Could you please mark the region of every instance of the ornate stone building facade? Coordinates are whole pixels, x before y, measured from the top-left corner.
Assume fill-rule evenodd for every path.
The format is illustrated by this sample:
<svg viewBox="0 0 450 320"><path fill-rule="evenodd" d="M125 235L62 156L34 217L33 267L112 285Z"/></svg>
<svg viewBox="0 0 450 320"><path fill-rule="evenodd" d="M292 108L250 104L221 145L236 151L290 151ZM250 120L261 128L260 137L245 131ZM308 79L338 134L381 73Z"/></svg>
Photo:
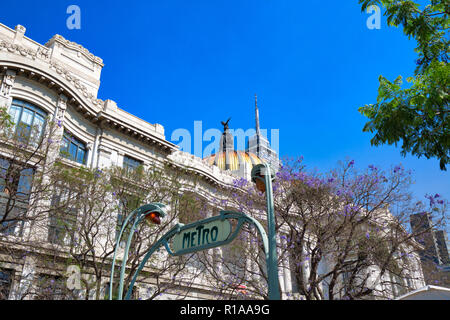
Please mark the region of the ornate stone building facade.
<svg viewBox="0 0 450 320"><path fill-rule="evenodd" d="M234 150L233 144L227 140L227 130L224 130L220 152L204 160L187 153L179 151L177 147L166 139L164 128L161 124L151 124L128 113L122 109L112 100L102 100L98 98L103 61L78 44L69 41L58 35L53 36L44 46L25 36L25 27L18 25L14 30L0 24L0 106L6 107L16 123L22 123L44 129L44 119L51 119L58 124L54 139L62 142L62 147L70 156L65 161L72 166L85 166L91 168L102 168L114 165L121 167L131 165L137 161L147 168L169 162L181 168L194 178L200 177L199 193L206 195L213 194L222 187L231 186L238 177L250 178L251 166L263 160L278 164L278 156L270 148L266 138L260 134L257 120L257 135L250 139L246 152ZM6 296L11 299L20 299L22 288L45 272L51 274L51 270L38 269L34 259L26 257L19 262L1 252L0 257L0 279L3 288L8 288ZM296 288L290 272L289 261L285 261L280 269L279 276L284 298L291 296ZM206 283L195 282L187 298L210 298L215 290ZM25 224L18 235L16 225L9 236L14 238L40 236L35 234L32 225ZM137 284L140 298L146 299L146 289L153 284L142 281ZM10 156L7 149L2 145L0 157L6 163ZM167 293L161 299L177 298L174 294ZM59 148L49 156L55 158L60 156ZM104 278L105 286L110 279ZM422 286L419 281L415 287ZM255 104L258 119L258 109Z"/></svg>

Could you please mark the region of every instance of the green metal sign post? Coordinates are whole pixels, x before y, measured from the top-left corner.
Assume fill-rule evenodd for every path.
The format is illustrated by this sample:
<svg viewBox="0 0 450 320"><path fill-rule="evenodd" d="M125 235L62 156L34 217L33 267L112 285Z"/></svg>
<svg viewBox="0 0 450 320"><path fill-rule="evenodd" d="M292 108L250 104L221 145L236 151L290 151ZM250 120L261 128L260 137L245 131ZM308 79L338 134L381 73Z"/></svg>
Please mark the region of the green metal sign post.
<svg viewBox="0 0 450 320"><path fill-rule="evenodd" d="M272 183L275 174L268 164L260 164L253 167L252 172L252 181L256 183L258 190L266 193L267 207L268 236L260 223L255 219L241 212L227 211L221 211L219 216L212 217L189 224L177 224L156 242L147 252L134 274L124 300L130 299L133 286L140 272L155 251L164 246L168 253L173 256L178 256L225 245L233 241L240 231L244 223L252 224L256 227L262 239L265 254L268 279L268 295L270 300L281 300L278 278L278 270L274 209ZM129 249L134 232L141 221L150 217L152 222L159 224L159 217L165 217L164 205L160 203L153 203L141 207L132 212L124 222L117 241L112 264L109 293L109 299L112 300L114 269L117 251L123 233L129 222L133 220L133 224L130 231L125 249L121 267L118 299L122 301L124 276ZM233 231L229 219L237 219L237 225Z"/></svg>
<svg viewBox="0 0 450 320"><path fill-rule="evenodd" d="M127 242L124 251L121 268L120 274L119 291L118 299L122 301L123 291L123 285L127 259L128 259L128 253L131 243L132 238L137 227L139 223L145 219L151 219L152 223L159 224L159 218L163 218L167 215L164 210L165 205L161 203L151 203L140 207L135 210L127 217L123 223L118 237L116 241L115 249L112 262L109 290L109 300L112 300L113 294L113 280L114 276L115 264L118 248L120 247L120 241L124 232L128 225L130 221L134 220L133 225L128 236Z"/></svg>
<svg viewBox="0 0 450 320"><path fill-rule="evenodd" d="M154 252L164 246L167 252L173 256L178 256L225 245L233 241L239 233L244 223L248 223L254 225L262 238L265 257L268 264L269 260L268 239L264 229L260 223L255 219L240 212L228 211L221 211L219 216L215 216L186 225L182 224L177 224L157 241L148 251L139 265L133 276L124 299L129 300L131 295L133 286L139 274ZM110 294L109 299L112 300L113 270L110 281ZM237 224L233 231L229 219L237 219ZM122 274L125 270L124 261L126 264L126 260L124 256L121 272L121 282L123 283L123 279ZM119 290L119 301L123 298ZM119 289L124 289L122 284ZM133 226L137 225L134 222Z"/></svg>
<svg viewBox="0 0 450 320"><path fill-rule="evenodd" d="M268 276L269 298L271 300L280 300L281 296L279 287L278 272L278 263L276 239L276 231L273 194L272 181L275 177L275 174L268 163L264 163L254 166L251 173L252 181L256 183L257 188L261 191L266 193L267 211L268 235L268 242L269 254L267 262Z"/></svg>

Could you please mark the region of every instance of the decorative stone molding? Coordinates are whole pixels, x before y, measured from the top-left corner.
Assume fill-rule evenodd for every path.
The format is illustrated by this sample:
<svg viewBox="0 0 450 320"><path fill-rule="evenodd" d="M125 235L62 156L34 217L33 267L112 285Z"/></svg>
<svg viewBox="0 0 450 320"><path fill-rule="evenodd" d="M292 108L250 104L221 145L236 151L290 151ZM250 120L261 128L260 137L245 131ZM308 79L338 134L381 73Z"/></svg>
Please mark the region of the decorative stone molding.
<svg viewBox="0 0 450 320"><path fill-rule="evenodd" d="M113 151L109 148L103 145L99 145L98 148L98 152L100 153L104 153L111 154L112 152Z"/></svg>
<svg viewBox="0 0 450 320"><path fill-rule="evenodd" d="M58 104L58 108L64 111L66 110L67 106L68 97L64 96L66 95L60 94L59 97Z"/></svg>
<svg viewBox="0 0 450 320"><path fill-rule="evenodd" d="M9 42L4 40L0 40L0 51L4 50L14 54L16 54L33 60L40 59L48 62L50 59L50 52L48 48L40 47L36 50L33 50L29 48L27 48L21 45Z"/></svg>
<svg viewBox="0 0 450 320"><path fill-rule="evenodd" d="M4 50L10 53L16 54L33 60L39 59L45 62L49 63L49 68L55 70L58 74L62 76L73 85L76 89L82 93L82 95L95 105L102 106L104 104L103 100L98 99L95 95L88 91L88 88L77 78L71 74L72 73L58 63L50 60L50 49L45 47L40 46L37 50L33 50L25 47L21 45L9 42L4 40L0 40L0 51Z"/></svg>
<svg viewBox="0 0 450 320"><path fill-rule="evenodd" d="M116 102L110 99L108 99L104 101L104 103L103 110L105 111L116 112L118 107L117 106Z"/></svg>
<svg viewBox="0 0 450 320"><path fill-rule="evenodd" d="M76 50L96 63L103 64L102 59L96 57L83 47L60 36L56 35L45 46L39 45L33 49L22 45L29 42L22 41L19 43L15 43L10 40L0 40L0 53L5 52L21 56L28 59L45 63L50 70L54 71L70 84L70 88L79 93L93 110L87 110L85 105L78 101L77 96L70 96L69 101L65 104L72 104L78 112L83 113L85 117L94 122L106 120L106 124L111 126L115 129L121 131L128 129L126 133L135 138L169 153L177 149L175 145L165 140L164 133L164 127L159 124L151 125L153 130L148 130L145 123L138 123L141 127L139 132L130 126L137 123L129 123L127 118L125 123L121 121L124 117L128 117L127 113L117 107L117 104L111 100L107 102L97 98L81 80L62 63L52 60L51 56L54 49L58 46L64 46ZM41 83L51 88L59 94L71 94L61 84L57 84L48 75L37 74L36 71L24 68L17 70L21 76L27 76L31 80L36 79ZM55 117L62 120L62 108L59 113L55 113ZM8 105L9 100L1 99L1 105ZM153 132L158 135L154 138L147 136L145 133L153 135ZM16 32L20 32L25 31L18 25ZM5 87L5 92L11 90ZM97 108L101 111L96 114ZM46 47L50 45L54 47Z"/></svg>
<svg viewBox="0 0 450 320"><path fill-rule="evenodd" d="M1 83L0 94L2 96L8 98L10 97L11 90L14 84L16 75L16 72L12 70L6 70L6 72Z"/></svg>
<svg viewBox="0 0 450 320"><path fill-rule="evenodd" d="M60 122L59 123L60 127L64 119L65 110L67 109L67 103L68 99L65 95L61 94L60 93L56 109L55 120Z"/></svg>
<svg viewBox="0 0 450 320"><path fill-rule="evenodd" d="M97 99L97 97L88 91L87 87L77 78L71 74L71 72L66 69L59 64L60 63L55 62L51 61L53 62L50 62L50 69L52 69L62 76L73 85L76 89L82 93L85 98L86 98L92 103L97 106L102 106L104 105L104 101L100 99Z"/></svg>
<svg viewBox="0 0 450 320"><path fill-rule="evenodd" d="M82 54L91 61L95 63L100 65L102 67L104 66L103 61L100 57L98 57L91 53L85 48L81 45L66 39L62 36L58 34L56 34L44 45L48 47L56 43L60 44L65 47L76 51Z"/></svg>
<svg viewBox="0 0 450 320"><path fill-rule="evenodd" d="M14 43L16 43L21 42L26 31L26 29L25 27L21 25L17 25L15 28L16 33L15 34L14 39Z"/></svg>

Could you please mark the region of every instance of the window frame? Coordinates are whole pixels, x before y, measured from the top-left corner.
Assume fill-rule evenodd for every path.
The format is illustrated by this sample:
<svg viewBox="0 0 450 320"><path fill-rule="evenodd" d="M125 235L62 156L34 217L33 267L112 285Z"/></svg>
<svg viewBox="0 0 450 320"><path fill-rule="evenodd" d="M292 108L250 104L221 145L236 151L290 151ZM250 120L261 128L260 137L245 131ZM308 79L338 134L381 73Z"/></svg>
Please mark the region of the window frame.
<svg viewBox="0 0 450 320"><path fill-rule="evenodd" d="M66 246L72 246L75 235L75 229L78 222L79 211L79 207L70 207L66 212L62 212L57 209L53 209L54 207L59 205L67 199L72 199L72 196L79 200L80 196L75 191L62 187L57 187L51 199L51 209L49 213L48 229L47 236L47 241L52 244Z"/></svg>
<svg viewBox="0 0 450 320"><path fill-rule="evenodd" d="M0 268L0 274L5 274L9 276L9 279L5 281L3 277L0 276L0 292L3 294L0 294L0 300L8 300L11 293L13 284L14 276L14 270L12 269L8 269ZM4 284L6 284L6 289L4 289Z"/></svg>
<svg viewBox="0 0 450 320"><path fill-rule="evenodd" d="M18 135L17 134L21 123L29 127L29 134L25 137L28 139L32 137L31 127L32 128L37 125L36 121L36 114L42 118L42 126L39 133L37 138L38 140L42 139L47 124L46 120L49 114L41 108L33 104L23 100L17 99L13 99L11 106L9 108L8 113L11 117L14 124L14 134ZM33 114L32 115L31 120L31 124L29 125L22 121L25 109ZM19 114L11 114L13 107L20 108ZM17 122L15 121L17 116Z"/></svg>
<svg viewBox="0 0 450 320"><path fill-rule="evenodd" d="M88 152L87 143L77 138L72 134L65 129L63 135L61 142L60 149L60 155L65 158L69 160L83 165L87 165ZM79 152L81 149L84 153L82 161L79 161ZM73 145L76 149L75 150L75 155L73 155L71 151ZM65 145L67 142L67 146Z"/></svg>
<svg viewBox="0 0 450 320"><path fill-rule="evenodd" d="M143 165L143 161L137 159L133 157L126 155L124 155L123 158L123 162L122 166L127 172L131 172L137 169L138 167Z"/></svg>
<svg viewBox="0 0 450 320"><path fill-rule="evenodd" d="M12 163L11 159L0 157L0 199L3 199L0 203L0 222L6 213L8 214L7 220L0 223L0 235L22 237L25 220L19 217L25 217L27 213L27 206L32 192L34 175L35 175L36 169L32 167L23 167L19 164ZM11 176L9 170L15 170L18 165L20 170L19 176ZM9 199L13 200L10 202L6 201ZM7 179L10 181L7 183Z"/></svg>

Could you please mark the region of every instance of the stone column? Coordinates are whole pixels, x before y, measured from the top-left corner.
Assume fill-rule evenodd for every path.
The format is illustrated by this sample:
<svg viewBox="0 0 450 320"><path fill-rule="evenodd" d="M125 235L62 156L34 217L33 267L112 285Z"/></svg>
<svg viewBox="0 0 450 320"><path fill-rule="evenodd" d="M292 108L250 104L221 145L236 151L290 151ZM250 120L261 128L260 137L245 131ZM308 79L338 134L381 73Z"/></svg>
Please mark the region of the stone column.
<svg viewBox="0 0 450 320"><path fill-rule="evenodd" d="M281 266L281 267L278 268L278 278L280 286L280 295L283 299L283 297L285 290L285 280L284 273L285 269L283 267L283 260ZM277 255L279 259L282 257L282 252L281 248L277 246ZM276 243L283 245L283 240L278 234Z"/></svg>
<svg viewBox="0 0 450 320"><path fill-rule="evenodd" d="M97 164L98 160L98 156L99 150L98 151L100 141L103 134L103 129L100 127L98 127L96 131L96 134L94 143L91 154L92 154L90 164L91 168L94 168Z"/></svg>
<svg viewBox="0 0 450 320"><path fill-rule="evenodd" d="M18 289L16 293L15 299L18 300L22 299L26 300L30 300L34 297L31 297L29 293L33 291L33 280L35 279L37 262L35 257L29 256L25 257L25 262L23 266L22 272L20 276L20 281L18 285Z"/></svg>
<svg viewBox="0 0 450 320"><path fill-rule="evenodd" d="M115 164L119 167L123 167L123 165L125 154L123 151L117 151L117 162Z"/></svg>
<svg viewBox="0 0 450 320"><path fill-rule="evenodd" d="M286 256L282 258L282 266L284 281L284 293L292 293L292 285L290 269L289 262L289 258ZM280 240L282 244L282 246L286 248L288 245L287 238L283 238L279 237L281 238Z"/></svg>
<svg viewBox="0 0 450 320"><path fill-rule="evenodd" d="M100 168L110 167L111 165L111 156L112 150L102 145L99 145L98 149L97 168L102 169Z"/></svg>
<svg viewBox="0 0 450 320"><path fill-rule="evenodd" d="M58 158L60 153L60 142L62 138L64 129L64 116L67 105L68 98L64 95L60 94L56 105L52 120L48 120L54 123L48 123L45 127L44 140L41 147L43 151L46 151L45 160L36 170L42 172L43 176L42 182L40 185L41 191L35 189L36 186L32 185L32 195L30 199L31 209L28 214L32 219L24 224L24 238L30 241L46 241L48 233L48 227L49 217L47 211L51 205L51 198L54 187L49 184L52 184L49 177L55 162ZM48 143L48 148L46 148L46 143Z"/></svg>

